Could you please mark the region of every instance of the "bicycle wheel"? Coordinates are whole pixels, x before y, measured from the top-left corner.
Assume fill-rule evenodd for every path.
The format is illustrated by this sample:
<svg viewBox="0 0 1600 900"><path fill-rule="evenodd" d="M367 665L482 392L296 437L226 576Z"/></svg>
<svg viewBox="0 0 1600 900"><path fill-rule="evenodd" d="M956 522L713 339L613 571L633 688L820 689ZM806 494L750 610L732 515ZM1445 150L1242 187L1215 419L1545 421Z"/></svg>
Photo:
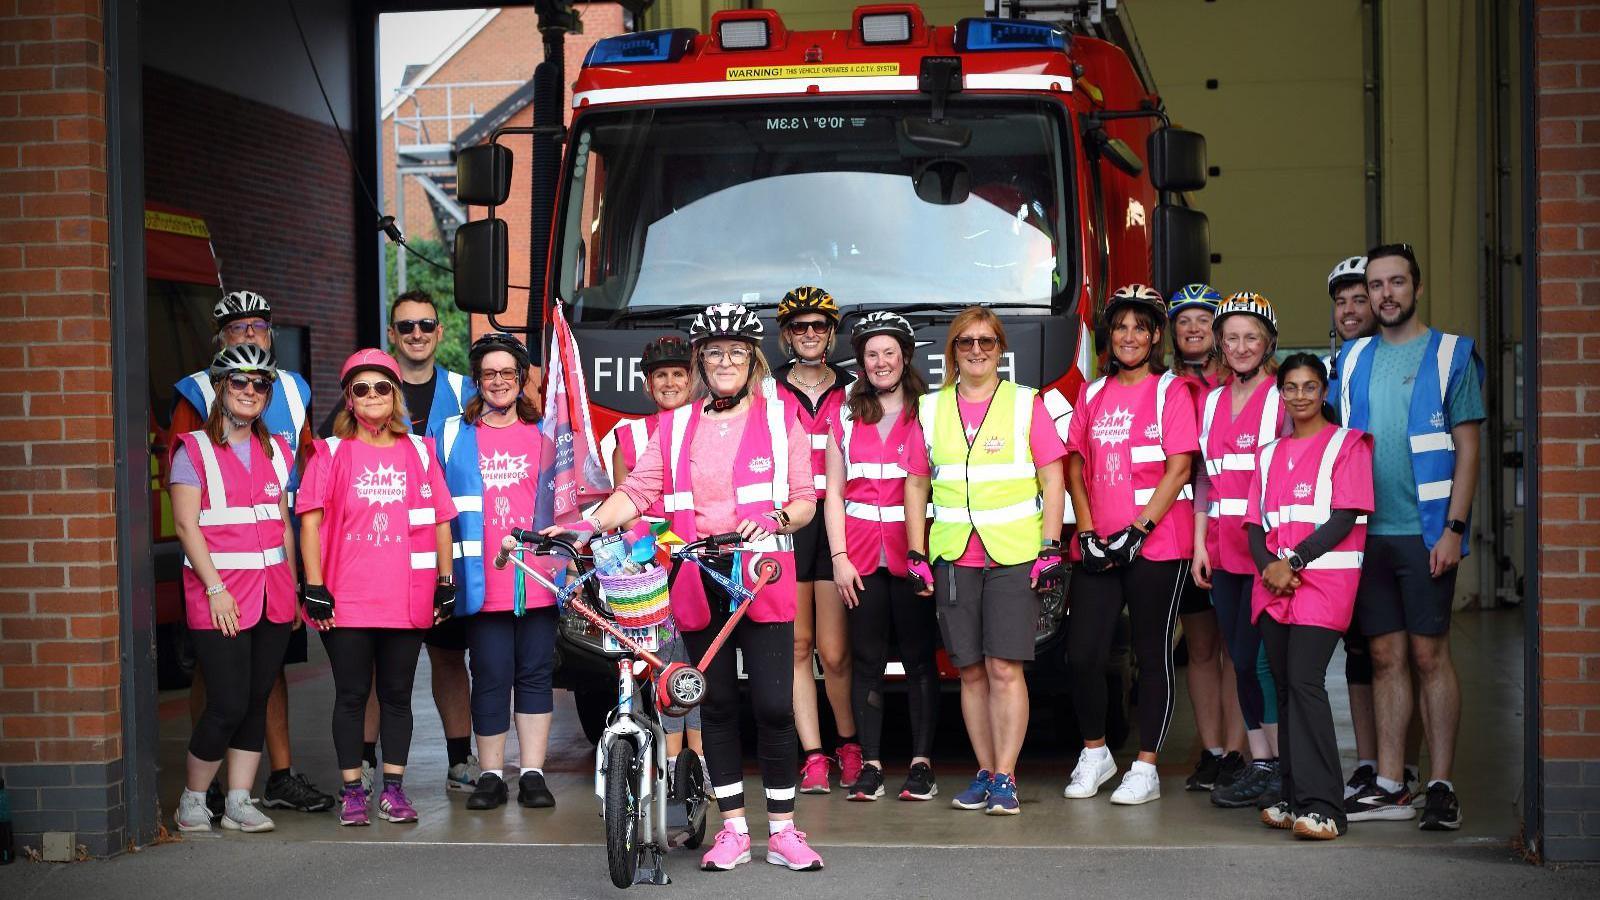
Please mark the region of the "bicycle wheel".
<svg viewBox="0 0 1600 900"><path fill-rule="evenodd" d="M708 803L704 776L699 757L693 750L686 747L677 756L673 782L677 798L683 802L690 826L689 832L683 843L684 848L694 849L701 845L705 834Z"/></svg>
<svg viewBox="0 0 1600 900"><path fill-rule="evenodd" d="M635 750L632 744L624 740L618 740L612 744L607 757L604 808L607 855L611 880L617 888L626 888L632 885L638 861L637 834L638 811L633 783Z"/></svg>

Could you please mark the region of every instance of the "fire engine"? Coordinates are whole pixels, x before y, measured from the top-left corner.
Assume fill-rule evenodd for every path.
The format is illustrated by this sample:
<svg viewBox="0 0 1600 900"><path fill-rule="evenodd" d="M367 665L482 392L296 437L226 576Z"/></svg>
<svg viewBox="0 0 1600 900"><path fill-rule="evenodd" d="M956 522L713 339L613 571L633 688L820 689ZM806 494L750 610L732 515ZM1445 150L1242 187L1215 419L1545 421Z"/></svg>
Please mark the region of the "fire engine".
<svg viewBox="0 0 1600 900"><path fill-rule="evenodd" d="M652 411L638 358L647 340L677 329L708 303L733 299L770 317L783 294L798 285L822 286L841 304L846 334L856 316L884 308L906 315L918 328L917 362L933 385L940 384L945 326L960 309L980 303L1001 315L1011 346L1000 375L1041 389L1059 425L1096 365L1095 322L1104 300L1117 286L1138 281L1168 291L1209 276L1207 220L1187 200L1205 181L1204 138L1170 124L1126 18L1114 0L1046 4L1068 13L1065 20L983 17L932 27L915 4L879 4L855 8L846 29L795 32L771 9L717 11L706 34L684 28L620 35L596 42L572 82L570 127L562 122L559 62L535 75L535 127L498 132L533 134L533 203L531 335L551 302L561 302L581 348L597 432ZM456 234L456 301L464 310L496 316L506 311L506 225L493 212L507 198L514 165L509 148L494 142L458 153L458 197L490 213ZM1044 603L1035 689L1064 692L1061 596ZM584 648L583 622L563 633L564 670ZM775 328L768 326L768 358L780 359ZM850 367L848 341L840 341L835 360Z"/></svg>

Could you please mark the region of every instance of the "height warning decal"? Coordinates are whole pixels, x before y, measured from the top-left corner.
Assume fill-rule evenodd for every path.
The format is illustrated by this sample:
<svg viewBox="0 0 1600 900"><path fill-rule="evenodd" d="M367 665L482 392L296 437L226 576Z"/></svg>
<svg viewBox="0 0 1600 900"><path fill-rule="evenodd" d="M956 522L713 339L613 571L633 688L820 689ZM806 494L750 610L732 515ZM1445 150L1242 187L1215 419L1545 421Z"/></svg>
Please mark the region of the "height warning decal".
<svg viewBox="0 0 1600 900"><path fill-rule="evenodd" d="M730 67L726 71L726 80L734 81L797 78L817 78L859 76L896 76L900 74L900 64L896 62L852 63Z"/></svg>

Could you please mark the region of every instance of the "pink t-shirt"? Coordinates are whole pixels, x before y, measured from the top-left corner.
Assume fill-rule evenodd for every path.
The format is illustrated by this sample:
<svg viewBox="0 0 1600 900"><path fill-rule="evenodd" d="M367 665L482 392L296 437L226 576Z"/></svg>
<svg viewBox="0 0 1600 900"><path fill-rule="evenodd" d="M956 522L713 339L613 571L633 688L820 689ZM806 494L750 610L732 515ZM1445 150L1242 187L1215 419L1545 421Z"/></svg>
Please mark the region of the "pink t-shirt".
<svg viewBox="0 0 1600 900"><path fill-rule="evenodd" d="M1079 397L1069 428L1068 451L1084 458L1083 471L1095 533L1107 538L1131 524L1145 504L1135 502L1130 445L1135 436L1155 437L1155 393L1161 378L1152 374L1133 385L1124 385L1111 376L1092 403L1086 401L1087 385ZM1199 450L1195 407L1189 383L1177 378L1169 386L1160 427L1161 447L1167 457ZM1193 553L1194 513L1192 501L1177 499L1147 538L1140 555L1153 560L1189 559Z"/></svg>
<svg viewBox="0 0 1600 900"><path fill-rule="evenodd" d="M537 471L539 463L539 433L537 424L519 422L503 427L493 427L480 420L476 433L480 473L483 479L483 546L486 556L497 551L510 528L532 528L537 494ZM482 612L501 612L514 610L514 566L498 569L487 563L484 567L485 585ZM524 579L527 591L524 606L532 608L554 605L554 596L531 579ZM551 558L528 555L524 558L537 569L552 573L564 564Z"/></svg>
<svg viewBox="0 0 1600 900"><path fill-rule="evenodd" d="M1035 467L1043 467L1064 457L1066 449L1041 398L1035 395L1028 442ZM990 400L970 401L961 397L957 391L957 406L968 441L973 440L987 413ZM911 475L928 476L932 473L925 439L907 441L902 467ZM989 561L975 528L964 552L955 565L983 568ZM919 427L918 438L922 436Z"/></svg>
<svg viewBox="0 0 1600 900"><path fill-rule="evenodd" d="M732 476L744 429L752 422L748 410L730 419L701 419L689 448L690 477L692 481L696 527L701 536L735 531L739 525ZM659 427L650 437L637 465L619 487L639 510L646 510L660 498L663 488L661 431ZM817 499L812 477L810 438L798 423L791 422L788 432L788 477L790 501ZM754 427L765 427L764 423L756 422Z"/></svg>
<svg viewBox="0 0 1600 900"><path fill-rule="evenodd" d="M449 552L429 541L413 546L410 533L408 498L417 493L422 504L432 506L436 523L451 521L457 514L431 440L424 440L430 457L424 482L415 488L407 482L421 476L422 464L410 439L403 436L391 446L380 448L352 438L340 442L337 465L321 440L307 464L296 499L296 513L323 510L323 520L319 528L323 581L336 600L336 621L340 627L423 628L430 624L422 612L423 594L429 611L438 568L413 569L412 553ZM338 473L345 473L345 483L334 483Z"/></svg>

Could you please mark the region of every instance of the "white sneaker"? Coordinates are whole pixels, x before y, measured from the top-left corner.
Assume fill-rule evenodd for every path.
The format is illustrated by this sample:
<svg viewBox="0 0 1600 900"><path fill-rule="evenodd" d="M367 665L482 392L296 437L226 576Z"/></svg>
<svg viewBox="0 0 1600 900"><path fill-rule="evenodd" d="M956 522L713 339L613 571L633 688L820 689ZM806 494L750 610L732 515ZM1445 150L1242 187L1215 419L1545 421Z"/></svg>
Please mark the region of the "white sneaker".
<svg viewBox="0 0 1600 900"><path fill-rule="evenodd" d="M224 828L249 833L260 833L274 830L275 824L272 819L261 813L248 797L240 799L229 797L221 823Z"/></svg>
<svg viewBox="0 0 1600 900"><path fill-rule="evenodd" d="M1097 794L1099 787L1109 781L1117 773L1117 767L1110 753L1101 748L1097 749L1084 748L1081 752L1070 779L1063 792L1063 796L1068 799L1084 799L1093 797Z"/></svg>
<svg viewBox="0 0 1600 900"><path fill-rule="evenodd" d="M1125 774L1119 786L1112 794L1109 802L1119 805L1137 805L1160 799L1159 778L1153 767L1134 766Z"/></svg>
<svg viewBox="0 0 1600 900"><path fill-rule="evenodd" d="M186 791L180 797L178 808L174 816L174 821L180 832L211 832L210 815L203 792L192 794Z"/></svg>
<svg viewBox="0 0 1600 900"><path fill-rule="evenodd" d="M447 772L446 786L448 791L468 792L473 791L482 772L478 758L470 754L464 763L451 766Z"/></svg>

